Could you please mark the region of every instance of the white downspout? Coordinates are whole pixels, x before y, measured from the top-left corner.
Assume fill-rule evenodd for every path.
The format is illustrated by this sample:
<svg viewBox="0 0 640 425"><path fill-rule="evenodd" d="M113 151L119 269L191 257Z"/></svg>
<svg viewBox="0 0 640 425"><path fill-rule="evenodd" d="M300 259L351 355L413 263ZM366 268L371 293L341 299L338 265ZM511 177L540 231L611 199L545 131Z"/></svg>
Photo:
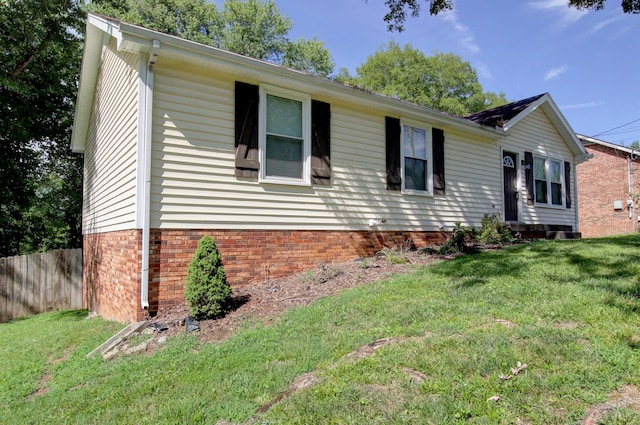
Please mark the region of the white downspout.
<svg viewBox="0 0 640 425"><path fill-rule="evenodd" d="M144 184L143 188L142 217L142 254L141 277L141 307L146 310L149 306L148 298L149 286L150 241L150 207L151 175L152 137L153 89L154 91L154 66L160 50L160 44L159 40L153 40L152 44L152 48L147 62L144 92L144 105L140 105L144 108L143 118L144 116L143 139L144 139L143 174Z"/></svg>

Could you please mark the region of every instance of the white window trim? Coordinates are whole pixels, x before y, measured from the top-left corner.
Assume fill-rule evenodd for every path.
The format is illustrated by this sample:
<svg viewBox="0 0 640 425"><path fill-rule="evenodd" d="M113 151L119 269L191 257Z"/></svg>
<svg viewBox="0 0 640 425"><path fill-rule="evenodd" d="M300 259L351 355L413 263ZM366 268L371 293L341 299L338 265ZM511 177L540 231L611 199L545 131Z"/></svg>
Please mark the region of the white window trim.
<svg viewBox="0 0 640 425"><path fill-rule="evenodd" d="M401 119L400 149L401 155L401 167L402 185L401 192L402 194L422 196L433 197L433 149L432 128L433 127L422 122L406 119ZM427 190L423 191L406 188L405 166L404 129L405 126L419 128L425 130L426 147L426 155L427 167L426 171L427 175Z"/></svg>
<svg viewBox="0 0 640 425"><path fill-rule="evenodd" d="M540 207L558 209L566 208L566 185L564 171L564 160L559 158L546 155L534 154L534 163L531 167L535 167L535 162L535 158L543 159L545 162L545 169L547 188L547 203L537 202L535 178L535 168L533 170L534 205ZM556 161L560 163L561 196L561 204L552 204L551 183L551 176L550 169L551 161Z"/></svg>
<svg viewBox="0 0 640 425"><path fill-rule="evenodd" d="M259 149L260 169L258 182L263 183L269 183L302 186L311 186L311 169L310 165L311 159L311 97L306 94L271 85L263 84L260 88L259 115ZM266 176L266 143L267 105L266 96L271 95L302 102L302 126L303 148L303 162L302 167L303 173L303 177L299 179L294 178L270 176Z"/></svg>

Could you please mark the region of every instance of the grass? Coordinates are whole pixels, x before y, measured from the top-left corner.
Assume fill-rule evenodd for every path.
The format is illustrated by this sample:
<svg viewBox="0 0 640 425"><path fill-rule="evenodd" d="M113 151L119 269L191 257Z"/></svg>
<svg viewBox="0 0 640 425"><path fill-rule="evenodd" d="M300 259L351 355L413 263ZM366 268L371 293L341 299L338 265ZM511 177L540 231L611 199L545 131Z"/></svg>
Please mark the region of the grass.
<svg viewBox="0 0 640 425"><path fill-rule="evenodd" d="M86 354L119 329L118 325L97 319L84 320L84 312L57 312L0 325L0 417L3 423L127 424L244 422L304 373L313 372L320 382L281 400L266 413L258 415L258 423L278 424L315 423L325 424L394 423L437 424L557 424L578 423L591 406L606 401L608 394L625 385L640 385L640 236L631 236L575 241L545 241L456 258L400 276L319 300L314 305L293 310L271 327L250 326L220 344L201 344L191 335L172 338L164 349L147 356L141 355L104 362L100 358L85 359ZM624 407L609 410L599 424L637 424L640 414ZM363 358L346 354L383 337L397 337L396 341ZM499 375L507 375L520 362L528 367L505 381Z"/></svg>

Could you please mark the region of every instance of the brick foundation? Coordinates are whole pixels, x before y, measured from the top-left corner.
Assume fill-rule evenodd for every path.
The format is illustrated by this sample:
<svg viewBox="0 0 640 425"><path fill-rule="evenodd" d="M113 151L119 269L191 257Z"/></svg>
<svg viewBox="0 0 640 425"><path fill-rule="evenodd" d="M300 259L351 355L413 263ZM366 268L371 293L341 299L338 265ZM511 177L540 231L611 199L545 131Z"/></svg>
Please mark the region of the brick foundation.
<svg viewBox="0 0 640 425"><path fill-rule="evenodd" d="M594 144L586 147L589 153L594 154L593 158L577 166L580 230L584 237L596 237L634 232L638 230L639 203L635 200L634 216L629 218L629 209L627 208L628 188L627 154L611 148ZM637 174L640 169L640 164L637 160L632 162L632 184L634 193L640 193L640 179ZM614 210L614 200L620 200L623 204L623 210Z"/></svg>
<svg viewBox="0 0 640 425"><path fill-rule="evenodd" d="M184 289L188 264L196 249L199 239L205 235L210 235L214 239L222 257L228 282L233 287L241 286L270 279L274 279L314 268L321 263L342 262L373 255L385 246L400 245L409 237L417 247L443 241L442 233L408 232L369 232L311 231L187 230L165 230L155 229L151 231L150 274L149 293L150 313L184 301Z"/></svg>
<svg viewBox="0 0 640 425"><path fill-rule="evenodd" d="M188 265L202 236L209 235L214 239L222 257L228 282L232 288L297 273L317 267L321 263L342 262L373 255L384 247L400 246L409 238L416 247L443 242L446 235L438 232L316 231L191 230L172 230L152 229L150 235L149 295L149 313L183 302L185 285ZM85 301L86 307L96 311L105 318L122 322L131 322L144 319L146 313L140 306L141 230L85 235L84 275Z"/></svg>
<svg viewBox="0 0 640 425"><path fill-rule="evenodd" d="M83 305L91 311L97 311L104 319L122 322L135 322L143 319L145 314L140 306L141 230L127 230L123 231L84 235L83 240L84 247L83 254Z"/></svg>

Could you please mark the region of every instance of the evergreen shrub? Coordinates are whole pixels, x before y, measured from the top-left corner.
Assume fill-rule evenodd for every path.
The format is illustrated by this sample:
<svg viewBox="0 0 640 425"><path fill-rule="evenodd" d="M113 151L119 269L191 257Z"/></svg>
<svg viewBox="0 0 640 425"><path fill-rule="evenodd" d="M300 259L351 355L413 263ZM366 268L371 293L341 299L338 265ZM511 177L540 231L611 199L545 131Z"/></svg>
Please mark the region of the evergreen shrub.
<svg viewBox="0 0 640 425"><path fill-rule="evenodd" d="M185 296L187 304L190 308L193 317L201 318L218 316L222 313L231 295L231 289L227 281L220 255L212 237L205 235L200 240L196 251L189 265L185 290Z"/></svg>

